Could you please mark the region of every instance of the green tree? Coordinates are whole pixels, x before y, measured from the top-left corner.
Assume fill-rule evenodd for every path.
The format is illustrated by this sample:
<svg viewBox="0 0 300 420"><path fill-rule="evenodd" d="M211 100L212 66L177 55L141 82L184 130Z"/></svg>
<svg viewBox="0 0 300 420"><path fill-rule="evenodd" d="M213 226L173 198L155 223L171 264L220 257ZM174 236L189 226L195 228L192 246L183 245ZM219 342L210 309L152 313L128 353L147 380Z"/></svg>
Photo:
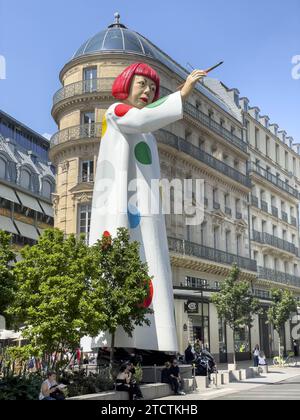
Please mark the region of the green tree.
<svg viewBox="0 0 300 420"><path fill-rule="evenodd" d="M124 228L119 228L115 239L109 236L105 236L94 245L91 250L98 274L93 276L91 280L91 292L89 298L89 307L92 311L91 316L97 319L99 315L104 316L105 322L105 329L111 336L111 365L114 357L115 334L118 327L122 327L126 333L131 337L135 326L150 325L147 315L153 311L149 309L151 289L151 279L148 273L148 265L140 261L139 250L140 246L138 242L131 242L128 230ZM94 329L94 333L100 332ZM103 309L103 298L105 303Z"/></svg>
<svg viewBox="0 0 300 420"><path fill-rule="evenodd" d="M9 317L6 316L6 312L9 307L12 303L14 298L16 284L12 269L12 265L15 261L15 254L12 249L11 244L11 235L8 234L0 230L0 314L5 316L7 321L9 321Z"/></svg>
<svg viewBox="0 0 300 420"><path fill-rule="evenodd" d="M297 303L295 298L292 292L288 290L276 289L272 289L271 294L272 299L272 303L267 313L268 317L268 322L273 325L274 329L277 331L279 339L279 357L281 357L281 342L280 335L282 331L292 312L297 312Z"/></svg>
<svg viewBox="0 0 300 420"><path fill-rule="evenodd" d="M17 290L14 303L9 312L15 317L17 322L24 325L22 335L29 340L30 347L35 354L46 355L57 354L69 351L74 352L79 345L81 337L89 333L88 317L84 314L88 305L85 300L89 296L90 286L90 278L93 273L94 266L91 253L85 242L84 238L77 239L73 234L65 239L64 233L57 229L48 229L44 233L36 246L24 248L21 253L23 259L15 265L14 272L17 282ZM103 320L98 313L98 327L103 326ZM26 353L26 347L22 351Z"/></svg>
<svg viewBox="0 0 300 420"><path fill-rule="evenodd" d="M253 314L260 312L260 306L259 302L252 294L249 286L249 282L239 280L240 270L236 265L234 265L228 277L221 284L219 293L214 293L212 296L212 301L215 305L217 309L219 319L223 319L229 327L233 330L234 350L234 364L236 367L235 338L236 332L242 327L251 326L253 319Z"/></svg>

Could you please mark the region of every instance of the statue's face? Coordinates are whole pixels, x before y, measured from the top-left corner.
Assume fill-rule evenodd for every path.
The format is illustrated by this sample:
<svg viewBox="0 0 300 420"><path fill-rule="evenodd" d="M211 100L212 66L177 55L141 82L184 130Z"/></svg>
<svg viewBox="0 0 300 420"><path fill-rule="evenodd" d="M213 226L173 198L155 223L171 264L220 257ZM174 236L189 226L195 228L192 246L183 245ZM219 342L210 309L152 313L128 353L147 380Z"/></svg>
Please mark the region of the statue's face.
<svg viewBox="0 0 300 420"><path fill-rule="evenodd" d="M150 79L146 77L138 75L135 75L132 82L130 92L128 98L124 102L139 109L141 109L148 105L152 103L155 96L156 90L156 84Z"/></svg>

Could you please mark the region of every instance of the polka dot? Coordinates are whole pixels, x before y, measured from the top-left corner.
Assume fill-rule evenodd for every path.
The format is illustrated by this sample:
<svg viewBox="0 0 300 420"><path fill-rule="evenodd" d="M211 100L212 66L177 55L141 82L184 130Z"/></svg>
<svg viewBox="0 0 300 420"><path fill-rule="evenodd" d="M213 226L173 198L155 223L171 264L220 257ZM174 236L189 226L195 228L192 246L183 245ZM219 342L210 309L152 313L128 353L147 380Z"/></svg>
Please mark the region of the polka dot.
<svg viewBox="0 0 300 420"><path fill-rule="evenodd" d="M152 281L150 280L149 286L149 290L148 295L144 301L142 306L146 309L150 307L152 303L154 294L154 289Z"/></svg>
<svg viewBox="0 0 300 420"><path fill-rule="evenodd" d="M128 212L128 216L129 224L131 229L135 229L139 226L141 221L141 217L140 213L136 207L131 205L129 205Z"/></svg>
<svg viewBox="0 0 300 420"><path fill-rule="evenodd" d="M147 106L147 108L155 108L163 104L168 98L168 96L166 96Z"/></svg>
<svg viewBox="0 0 300 420"><path fill-rule="evenodd" d="M106 116L104 116L102 123L102 139L105 135L107 130L107 123Z"/></svg>
<svg viewBox="0 0 300 420"><path fill-rule="evenodd" d="M145 142L140 142L135 148L135 156L139 163L146 165L151 165L152 163L152 156L150 148Z"/></svg>
<svg viewBox="0 0 300 420"><path fill-rule="evenodd" d="M123 104L121 104L116 106L114 111L116 116L121 117L125 116L133 107L129 105Z"/></svg>

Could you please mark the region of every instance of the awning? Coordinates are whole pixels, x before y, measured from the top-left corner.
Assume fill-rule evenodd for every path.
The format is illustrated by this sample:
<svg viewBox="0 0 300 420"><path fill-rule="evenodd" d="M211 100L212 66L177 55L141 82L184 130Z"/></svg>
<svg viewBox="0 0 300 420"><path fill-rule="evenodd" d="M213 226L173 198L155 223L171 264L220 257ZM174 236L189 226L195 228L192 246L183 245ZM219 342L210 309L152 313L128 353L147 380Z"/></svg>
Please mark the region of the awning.
<svg viewBox="0 0 300 420"><path fill-rule="evenodd" d="M43 210L46 215L52 217L53 219L54 215L54 212L53 207L49 204L43 201L39 200L39 202Z"/></svg>
<svg viewBox="0 0 300 420"><path fill-rule="evenodd" d="M19 201L13 189L5 185L1 184L0 187L0 197L12 202L19 204Z"/></svg>
<svg viewBox="0 0 300 420"><path fill-rule="evenodd" d="M38 232L34 226L15 220L16 225L20 233L23 237L35 240L38 240L39 238Z"/></svg>
<svg viewBox="0 0 300 420"><path fill-rule="evenodd" d="M0 215L0 229L9 233L12 233L18 235L18 233L15 227L13 222L10 218Z"/></svg>
<svg viewBox="0 0 300 420"><path fill-rule="evenodd" d="M33 197L24 193L17 191L17 194L21 201L22 205L26 207L41 213L42 211L36 198Z"/></svg>

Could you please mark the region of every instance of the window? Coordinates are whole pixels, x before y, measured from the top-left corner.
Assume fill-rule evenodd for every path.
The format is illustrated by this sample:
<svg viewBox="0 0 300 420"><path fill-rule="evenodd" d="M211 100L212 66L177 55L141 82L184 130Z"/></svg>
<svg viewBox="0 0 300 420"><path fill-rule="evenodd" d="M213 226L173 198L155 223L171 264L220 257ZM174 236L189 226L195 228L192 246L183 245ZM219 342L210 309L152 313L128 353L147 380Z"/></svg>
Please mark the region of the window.
<svg viewBox="0 0 300 420"><path fill-rule="evenodd" d="M21 172L20 181L20 185L24 188L28 190L32 189L31 188L31 174L30 172L26 170L22 170Z"/></svg>
<svg viewBox="0 0 300 420"><path fill-rule="evenodd" d="M204 222L201 226L201 244L204 245L205 243L206 234L207 226L207 222Z"/></svg>
<svg viewBox="0 0 300 420"><path fill-rule="evenodd" d="M259 147L259 129L255 128L255 148L258 149Z"/></svg>
<svg viewBox="0 0 300 420"><path fill-rule="evenodd" d="M252 228L253 230L257 230L256 227L257 218L254 216L252 216Z"/></svg>
<svg viewBox="0 0 300 420"><path fill-rule="evenodd" d="M297 158L293 157L293 170L294 176L296 173L296 159Z"/></svg>
<svg viewBox="0 0 300 420"><path fill-rule="evenodd" d="M262 233L265 233L266 231L266 226L267 222L263 220L262 221Z"/></svg>
<svg viewBox="0 0 300 420"><path fill-rule="evenodd" d="M91 214L91 205L89 204L85 204L87 205L81 205L79 208L79 230L80 234L84 234L85 235L87 240L88 240L90 230Z"/></svg>
<svg viewBox="0 0 300 420"><path fill-rule="evenodd" d="M80 181L83 182L93 182L94 180L94 161L90 160L92 161L85 161L81 162L81 170L80 172L81 176Z"/></svg>
<svg viewBox="0 0 300 420"><path fill-rule="evenodd" d="M239 170L239 161L238 160L234 160L234 169Z"/></svg>
<svg viewBox="0 0 300 420"><path fill-rule="evenodd" d="M272 229L273 236L277 236L277 227L278 226L274 225L273 224Z"/></svg>
<svg viewBox="0 0 300 420"><path fill-rule="evenodd" d="M258 251L253 251L253 259L256 261L258 261Z"/></svg>
<svg viewBox="0 0 300 420"><path fill-rule="evenodd" d="M186 141L190 141L192 136L192 132L189 130L185 130L185 139Z"/></svg>
<svg viewBox="0 0 300 420"><path fill-rule="evenodd" d="M222 118L220 118L220 123L221 127L225 127L225 120Z"/></svg>
<svg viewBox="0 0 300 420"><path fill-rule="evenodd" d="M282 231L282 236L283 240L286 240L287 236L287 231L285 230Z"/></svg>
<svg viewBox="0 0 300 420"><path fill-rule="evenodd" d="M239 233L237 236L237 250L236 255L240 256L238 255L240 255L241 245L241 236Z"/></svg>
<svg viewBox="0 0 300 420"><path fill-rule="evenodd" d="M276 258L274 258L274 270L277 271L278 269L278 259Z"/></svg>
<svg viewBox="0 0 300 420"><path fill-rule="evenodd" d="M263 255L263 264L264 268L267 268L268 258L268 256L267 255Z"/></svg>
<svg viewBox="0 0 300 420"><path fill-rule="evenodd" d="M5 179L7 178L7 164L5 160L0 157L0 178Z"/></svg>
<svg viewBox="0 0 300 420"><path fill-rule="evenodd" d="M84 69L84 92L87 93L92 92L97 90L97 67L92 67Z"/></svg>
<svg viewBox="0 0 300 420"><path fill-rule="evenodd" d="M46 180L42 182L42 195L50 199L53 191L53 184Z"/></svg>
<svg viewBox="0 0 300 420"><path fill-rule="evenodd" d="M202 149L200 150L205 151L205 140L204 140L200 138L198 139L198 143L199 149Z"/></svg>
<svg viewBox="0 0 300 420"><path fill-rule="evenodd" d="M280 145L276 144L276 163L279 163L279 146Z"/></svg>
<svg viewBox="0 0 300 420"><path fill-rule="evenodd" d="M289 268L288 262L285 261L284 264L284 271L287 275L288 274Z"/></svg>
<svg viewBox="0 0 300 420"><path fill-rule="evenodd" d="M91 124L95 123L95 112L84 112L82 115L82 124Z"/></svg>
<svg viewBox="0 0 300 420"><path fill-rule="evenodd" d="M269 156L270 146L270 139L267 135L266 137L266 156Z"/></svg>
<svg viewBox="0 0 300 420"><path fill-rule="evenodd" d="M292 242L295 246L296 244L296 238L295 234L292 234Z"/></svg>
<svg viewBox="0 0 300 420"><path fill-rule="evenodd" d="M289 166L288 152L286 150L285 152L285 169L288 170Z"/></svg>
<svg viewBox="0 0 300 420"><path fill-rule="evenodd" d="M214 249L218 249L219 239L219 227L217 226L218 227L214 227Z"/></svg>
<svg viewBox="0 0 300 420"><path fill-rule="evenodd" d="M230 253L231 250L230 245L230 239L231 233L230 231L226 231L225 243L226 247L226 252L229 253Z"/></svg>

